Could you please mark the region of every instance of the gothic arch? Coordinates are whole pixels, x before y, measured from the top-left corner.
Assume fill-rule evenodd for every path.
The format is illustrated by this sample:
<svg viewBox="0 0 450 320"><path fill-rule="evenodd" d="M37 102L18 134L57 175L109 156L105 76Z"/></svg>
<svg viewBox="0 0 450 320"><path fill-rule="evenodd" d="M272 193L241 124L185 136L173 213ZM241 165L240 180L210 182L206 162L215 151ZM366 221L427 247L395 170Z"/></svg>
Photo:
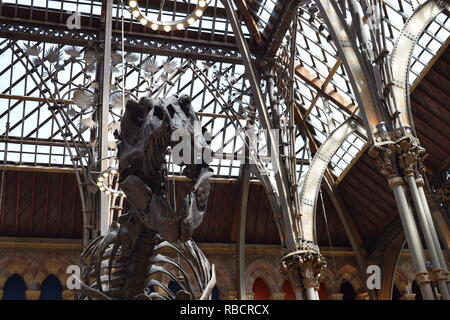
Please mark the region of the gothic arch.
<svg viewBox="0 0 450 320"><path fill-rule="evenodd" d="M407 292L409 292L408 288L410 287L410 282L407 275L399 268L397 268L395 276L394 284L395 284L400 293Z"/></svg>
<svg viewBox="0 0 450 320"><path fill-rule="evenodd" d="M340 284L342 279L337 275L334 274L329 268L325 268L320 278L320 285L325 287L328 293L330 294L334 293L338 293L339 291Z"/></svg>
<svg viewBox="0 0 450 320"><path fill-rule="evenodd" d="M56 255L53 255L49 257L44 257L40 263L39 271L38 271L33 280L40 285L48 276L52 275L56 277L60 282L64 290L68 289L67 288L67 280L70 275L66 272L67 268L71 263L64 258Z"/></svg>
<svg viewBox="0 0 450 320"><path fill-rule="evenodd" d="M16 274L22 277L28 287L33 281L33 271L39 268L36 262L28 257L21 254L12 254L0 259L1 272L0 279L0 288L4 288L3 287L7 279Z"/></svg>
<svg viewBox="0 0 450 320"><path fill-rule="evenodd" d="M246 283L245 281L247 291L252 291L253 284L256 279L259 278L263 279L269 288L272 293L277 292L281 292L282 288L282 285L284 281L280 281L281 276L276 268L272 264L265 260L259 259L252 262L247 268L245 273L246 275Z"/></svg>
<svg viewBox="0 0 450 320"><path fill-rule="evenodd" d="M338 273L340 278L340 282L344 279L351 284L356 292L357 292L362 289L365 289L365 285L363 281L360 276L359 271L354 267L350 265L347 264L345 265L339 269Z"/></svg>
<svg viewBox="0 0 450 320"><path fill-rule="evenodd" d="M223 294L227 292L234 291L236 291L236 287L235 282L233 276L229 270L225 267L218 260L211 258L209 258L209 260L212 266L214 264L216 275L216 285L218 290Z"/></svg>

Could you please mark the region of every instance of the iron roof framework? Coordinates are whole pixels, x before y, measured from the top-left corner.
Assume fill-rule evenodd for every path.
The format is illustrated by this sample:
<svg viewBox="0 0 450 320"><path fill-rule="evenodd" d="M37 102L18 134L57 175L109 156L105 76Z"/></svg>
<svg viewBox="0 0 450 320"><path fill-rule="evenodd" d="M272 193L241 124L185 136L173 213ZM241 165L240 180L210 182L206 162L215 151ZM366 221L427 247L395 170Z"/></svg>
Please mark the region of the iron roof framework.
<svg viewBox="0 0 450 320"><path fill-rule="evenodd" d="M217 177L231 179L239 178L244 157L244 141L239 133L250 122L262 127L255 113L250 86L236 41L221 1L211 0L203 18L184 31L155 32L138 24L117 0L113 2L112 17L111 97L108 123L101 121L97 110L101 103L102 82L101 77L105 22L104 1L74 1L38 0L31 1L1 0L0 5L0 102L0 157L6 166L38 166L48 168L84 168L95 168L99 160L99 131L102 126L108 126L108 150L112 156L116 147L113 132L118 128L124 100L150 94L161 97L173 94L189 94L203 126L211 133L214 158L212 166ZM323 143L333 130L358 109L347 75L337 56L337 51L315 7L310 1L247 0L248 16L241 12L241 25L244 36L259 67L263 61L275 62L276 67L273 75L277 80L289 78L289 64L294 36L291 21L296 16L294 99L301 111L304 126L295 129L295 148L297 177L300 181L307 170L312 151ZM411 84L420 77L427 64L441 48L447 46L450 27L448 13L442 13L426 30L414 52L410 78ZM366 139L363 133L357 132L349 137L332 159L330 169L336 182L340 181L365 149ZM406 20L421 1L384 0L385 23L389 32L387 39L388 49L392 49L393 44ZM289 93L282 90L280 85L276 91L281 116L279 124L281 135L288 136L288 107ZM68 29L65 22L75 10L81 13L81 29ZM176 15L174 7L189 9L193 1L169 1L168 14ZM139 1L145 13L150 14L157 10L153 1ZM260 81L268 106L270 103L266 79ZM289 19L289 12L299 4L298 13ZM169 166L173 175L180 175L180 168ZM263 165L272 170L270 161L262 156ZM263 148L268 144L262 136L259 142ZM85 176L83 183L89 183L91 177ZM257 34L261 36L262 42L257 41Z"/></svg>

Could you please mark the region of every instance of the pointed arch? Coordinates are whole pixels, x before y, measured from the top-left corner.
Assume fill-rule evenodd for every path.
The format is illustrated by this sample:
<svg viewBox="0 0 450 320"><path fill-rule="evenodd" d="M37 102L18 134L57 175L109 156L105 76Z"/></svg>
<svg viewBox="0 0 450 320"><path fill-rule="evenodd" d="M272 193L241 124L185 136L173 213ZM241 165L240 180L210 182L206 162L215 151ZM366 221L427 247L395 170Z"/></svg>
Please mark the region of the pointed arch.
<svg viewBox="0 0 450 320"><path fill-rule="evenodd" d="M15 274L10 277L7 280L4 285L3 292L3 300L26 300L25 292L26 290L26 285L24 279L19 274Z"/></svg>
<svg viewBox="0 0 450 320"><path fill-rule="evenodd" d="M282 283L281 281L276 280L281 279L281 275L280 275L278 270L270 263L265 260L259 259L254 261L247 267L246 272L246 290L251 291L254 283L257 278L262 278L269 288L271 292L280 292Z"/></svg>
<svg viewBox="0 0 450 320"><path fill-rule="evenodd" d="M61 283L57 277L53 275L49 275L41 284L41 289L40 300L61 300L62 298L62 294L63 288L61 284Z"/></svg>

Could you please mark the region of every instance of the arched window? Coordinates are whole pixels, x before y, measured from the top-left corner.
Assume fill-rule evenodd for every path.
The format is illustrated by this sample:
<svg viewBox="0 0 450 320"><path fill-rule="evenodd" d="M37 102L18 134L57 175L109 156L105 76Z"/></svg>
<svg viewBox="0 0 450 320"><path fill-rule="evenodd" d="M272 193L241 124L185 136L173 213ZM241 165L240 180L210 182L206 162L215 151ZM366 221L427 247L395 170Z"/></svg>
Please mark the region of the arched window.
<svg viewBox="0 0 450 320"><path fill-rule="evenodd" d="M290 282L288 281L286 281L283 283L282 290L285 294L285 300L296 300L295 294L292 288L292 286Z"/></svg>
<svg viewBox="0 0 450 320"><path fill-rule="evenodd" d="M211 298L211 300L220 300L220 293L218 288L216 287L218 286L215 286L212 291Z"/></svg>
<svg viewBox="0 0 450 320"><path fill-rule="evenodd" d="M25 293L26 287L25 283L23 279L20 275L16 274L15 274L9 278L6 282L3 289L4 291L3 296L3 300L26 300Z"/></svg>
<svg viewBox="0 0 450 320"><path fill-rule="evenodd" d="M423 300L419 285L418 285L416 281L414 280L412 283L411 291L412 289L412 291L415 295L415 300Z"/></svg>
<svg viewBox="0 0 450 320"><path fill-rule="evenodd" d="M60 282L56 276L52 275L47 276L41 285L41 289L40 300L60 300L62 299L61 295L63 289Z"/></svg>
<svg viewBox="0 0 450 320"><path fill-rule="evenodd" d="M399 300L399 299L401 295L399 290L397 286L395 285L393 286L392 295L392 300Z"/></svg>
<svg viewBox="0 0 450 320"><path fill-rule="evenodd" d="M353 287L349 282L344 279L342 282L340 287L340 291L343 295L343 300L355 300L356 294L356 293Z"/></svg>
<svg viewBox="0 0 450 320"><path fill-rule="evenodd" d="M254 300L269 300L270 298L270 290L268 286L266 284L261 278L257 278L254 283L253 286L252 290L254 294Z"/></svg>

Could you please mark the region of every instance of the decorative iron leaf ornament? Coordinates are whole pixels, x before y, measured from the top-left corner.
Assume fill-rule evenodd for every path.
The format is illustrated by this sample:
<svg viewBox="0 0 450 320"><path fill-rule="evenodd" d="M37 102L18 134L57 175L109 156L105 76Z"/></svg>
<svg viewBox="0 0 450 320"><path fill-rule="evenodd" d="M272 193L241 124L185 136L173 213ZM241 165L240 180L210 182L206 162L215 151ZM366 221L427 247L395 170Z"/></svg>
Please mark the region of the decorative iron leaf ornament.
<svg viewBox="0 0 450 320"><path fill-rule="evenodd" d="M78 89L74 91L73 97L73 101L80 109L85 110L93 106L94 102L94 95L91 91L80 89Z"/></svg>
<svg viewBox="0 0 450 320"><path fill-rule="evenodd" d="M95 121L90 117L88 118L82 119L81 122L82 128L87 129L92 129L96 127L97 125Z"/></svg>
<svg viewBox="0 0 450 320"><path fill-rule="evenodd" d="M75 48L77 47L71 46L73 47L69 47L65 49L64 48L64 52L68 55L73 58L77 58L81 56L81 49Z"/></svg>
<svg viewBox="0 0 450 320"><path fill-rule="evenodd" d="M97 56L95 51L93 50L88 49L88 50L84 52L83 60L84 60L86 64L94 64L92 63L96 62Z"/></svg>
<svg viewBox="0 0 450 320"><path fill-rule="evenodd" d="M124 101L123 94L121 91L117 91L117 92L112 93L110 97L110 106L116 109L118 109L120 110L124 108L124 104L123 106ZM125 98L125 104L128 100L128 98L126 95Z"/></svg>
<svg viewBox="0 0 450 320"><path fill-rule="evenodd" d="M172 60L167 59L165 63L163 64L163 68L166 72L170 74L172 73L176 70L177 66L176 62Z"/></svg>
<svg viewBox="0 0 450 320"><path fill-rule="evenodd" d="M24 49L25 53L29 56L38 56L41 52L42 49L38 46L38 44L31 45L25 44L24 47L25 47Z"/></svg>
<svg viewBox="0 0 450 320"><path fill-rule="evenodd" d="M71 117L73 117L79 114L74 108L70 107L67 111L67 114Z"/></svg>
<svg viewBox="0 0 450 320"><path fill-rule="evenodd" d="M111 55L111 59L113 66L117 65L122 63L122 58L123 58L122 54L121 54L117 52L112 52Z"/></svg>
<svg viewBox="0 0 450 320"><path fill-rule="evenodd" d="M40 58L36 56L37 57L32 58L32 62L37 68L37 66L41 66L44 62L45 61Z"/></svg>
<svg viewBox="0 0 450 320"><path fill-rule="evenodd" d="M133 63L139 61L139 56L135 53L127 53L126 55L125 53L124 60L129 63Z"/></svg>
<svg viewBox="0 0 450 320"><path fill-rule="evenodd" d="M44 55L44 60L49 61L47 62L54 63L59 62L62 57L62 55L57 46L47 49Z"/></svg>
<svg viewBox="0 0 450 320"><path fill-rule="evenodd" d="M82 70L87 73L91 73L95 72L96 68L94 64L88 64L90 65L86 65L84 69Z"/></svg>
<svg viewBox="0 0 450 320"><path fill-rule="evenodd" d="M152 75L160 70L156 62L155 56L151 58L146 60L145 61L142 66L142 67L144 71L149 73Z"/></svg>

